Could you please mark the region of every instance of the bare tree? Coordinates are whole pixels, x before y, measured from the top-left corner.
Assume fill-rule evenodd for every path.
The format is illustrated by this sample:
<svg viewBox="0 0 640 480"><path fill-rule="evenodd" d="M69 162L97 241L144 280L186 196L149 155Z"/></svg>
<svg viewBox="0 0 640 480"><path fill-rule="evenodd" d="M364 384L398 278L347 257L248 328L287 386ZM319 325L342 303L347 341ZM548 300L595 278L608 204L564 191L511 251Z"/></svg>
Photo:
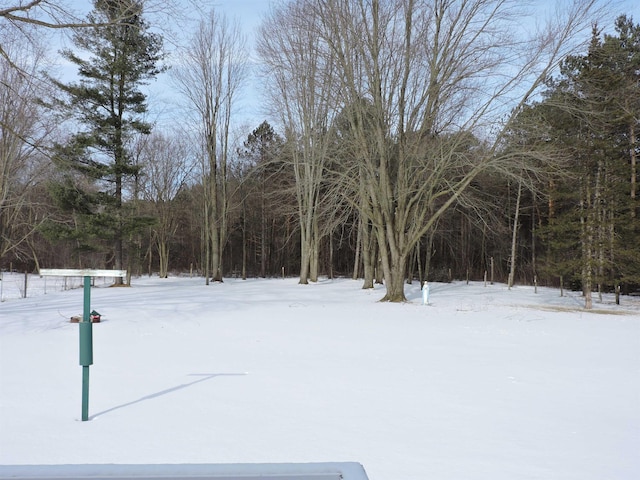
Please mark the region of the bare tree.
<svg viewBox="0 0 640 480"><path fill-rule="evenodd" d="M34 73L44 66L43 49L36 43L22 46L15 37L13 39L2 36L1 40L5 53L12 58L0 56L0 260L10 252L15 256L19 256L26 241L32 236L44 219L42 213L36 215L36 199L32 197L33 189L45 179L44 174L49 163L42 151L45 141L51 133L52 128L37 100L44 95L43 85L36 80Z"/></svg>
<svg viewBox="0 0 640 480"><path fill-rule="evenodd" d="M228 170L228 160L230 149L230 125L233 108L239 89L246 76L246 61L245 42L237 23L231 23L223 16L217 14L212 10L208 16L202 20L188 46L182 53L182 63L173 71L178 87L196 113L196 121L202 153L202 175L204 186L204 232L205 272L208 285L210 276L215 281L222 281L222 253L227 239L229 194L227 190Z"/></svg>
<svg viewBox="0 0 640 480"><path fill-rule="evenodd" d="M169 269L170 247L178 228L179 214L173 203L179 193L186 185L193 167L192 156L189 150L188 142L182 137L167 135L160 133L153 133L148 137L141 139L141 161L144 167L143 186L143 197L149 205L152 213L156 218L156 224L152 227L154 240L158 253L160 278L167 278Z"/></svg>
<svg viewBox="0 0 640 480"><path fill-rule="evenodd" d="M318 259L320 241L322 234L320 224L320 207L322 203L322 187L330 142L328 133L333 117L339 106L335 97L336 74L333 56L329 54L326 42L318 36L319 18L309 14L310 1L298 0L274 8L261 27L258 42L258 51L265 66L265 72L270 80L269 95L273 108L285 128L285 138L288 156L295 176L301 244L300 284L318 280Z"/></svg>
<svg viewBox="0 0 640 480"><path fill-rule="evenodd" d="M576 34L588 27L595 1L572 2L546 29L523 39L515 38L526 35L519 26L523 13L516 2L504 0L377 0L362 2L347 0L319 0L309 3L308 14L320 19L323 28L316 34L329 45L336 64L343 104L357 106L350 110L350 120L360 156L342 176L352 193L358 191L360 181L366 197L359 205L364 218L369 218L375 229L387 291L384 301L403 301L406 266L414 247L452 205L462 203L473 209L473 199L467 195L469 187L481 173L491 171L519 179L519 172L529 169L528 155L501 152L502 137L510 122L509 108L514 116L568 51ZM373 132L364 128L367 115L373 122ZM500 127L489 128L498 125L499 115L507 117Z"/></svg>

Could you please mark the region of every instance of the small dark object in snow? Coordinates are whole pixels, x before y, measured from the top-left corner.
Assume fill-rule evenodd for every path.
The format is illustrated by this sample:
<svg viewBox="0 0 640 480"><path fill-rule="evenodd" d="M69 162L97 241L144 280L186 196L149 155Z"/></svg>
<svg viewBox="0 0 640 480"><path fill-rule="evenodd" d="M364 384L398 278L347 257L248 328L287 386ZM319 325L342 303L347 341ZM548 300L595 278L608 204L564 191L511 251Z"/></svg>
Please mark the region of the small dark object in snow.
<svg viewBox="0 0 640 480"><path fill-rule="evenodd" d="M95 310L90 313L90 319L92 323L100 323L101 319L101 315L97 312ZM75 315L70 318L70 322L73 323L79 323L83 321L82 319L82 315Z"/></svg>

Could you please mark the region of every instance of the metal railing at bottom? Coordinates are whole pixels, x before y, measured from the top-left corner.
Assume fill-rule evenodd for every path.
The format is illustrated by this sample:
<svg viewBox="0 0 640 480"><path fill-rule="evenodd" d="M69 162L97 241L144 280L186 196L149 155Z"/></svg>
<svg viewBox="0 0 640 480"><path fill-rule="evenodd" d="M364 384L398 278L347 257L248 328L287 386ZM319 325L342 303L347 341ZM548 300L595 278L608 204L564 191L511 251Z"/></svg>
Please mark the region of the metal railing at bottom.
<svg viewBox="0 0 640 480"><path fill-rule="evenodd" d="M158 480L176 479L197 480L369 480L361 464L354 462L325 462L319 463L206 464L96 464L50 465L0 465L0 480L16 479L35 480Z"/></svg>

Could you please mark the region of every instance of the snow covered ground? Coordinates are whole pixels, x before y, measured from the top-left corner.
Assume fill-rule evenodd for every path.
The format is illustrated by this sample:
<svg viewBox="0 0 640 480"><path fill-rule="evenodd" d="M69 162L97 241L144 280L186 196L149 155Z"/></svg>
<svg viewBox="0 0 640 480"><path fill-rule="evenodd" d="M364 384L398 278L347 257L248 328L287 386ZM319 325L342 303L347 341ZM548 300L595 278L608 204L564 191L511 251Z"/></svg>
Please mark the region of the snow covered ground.
<svg viewBox="0 0 640 480"><path fill-rule="evenodd" d="M343 279L302 286L295 279L235 280L205 286L202 278L134 279L132 288L110 288L100 279L92 291L92 307L103 315L101 324L94 324L94 364L90 369L90 421L80 422L82 369L78 364L78 326L68 319L82 312L83 289L54 288L50 278L46 294L37 276L29 280L28 299L9 293L9 283L20 284L19 276L5 274L0 316L0 464L360 462L371 480L518 479L640 479L640 299L624 297L619 307L607 296L594 313L584 311L578 292L560 298L558 290L527 287L457 283L431 285L431 306L423 306L418 284L407 287L409 302L402 304L379 303L384 288L361 290L361 282Z"/></svg>

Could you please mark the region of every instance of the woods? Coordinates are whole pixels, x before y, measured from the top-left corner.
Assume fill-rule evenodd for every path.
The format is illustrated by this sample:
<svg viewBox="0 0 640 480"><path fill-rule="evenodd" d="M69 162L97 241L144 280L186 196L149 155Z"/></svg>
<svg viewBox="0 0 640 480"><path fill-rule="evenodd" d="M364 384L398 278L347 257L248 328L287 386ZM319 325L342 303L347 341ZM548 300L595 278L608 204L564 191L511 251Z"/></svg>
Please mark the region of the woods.
<svg viewBox="0 0 640 480"><path fill-rule="evenodd" d="M73 45L60 53L77 68L77 81L67 82L40 71L44 57L12 42L20 8L0 10L2 67L0 267L26 269L49 267L125 268L134 273L198 272L209 282L222 282L225 276L297 276L302 284L337 275L361 278L366 289L381 281L386 287L385 301L403 301L406 282L489 278L496 281L558 285L583 290L587 309L592 307L592 293L617 290L628 295L640 288L640 209L637 182L638 133L640 105L640 26L622 13L612 26L599 23L606 4L594 1L568 2L535 28L523 27L523 16L534 15L518 2L495 0L291 0L273 5L255 34L256 67L246 62L249 47L238 24L215 10L201 14L191 35L169 55L139 0L96 0L88 17L54 16L49 2L33 2L50 19L29 29L66 28L73 32ZM169 77L180 109L169 128L156 126L150 119L145 84ZM238 107L248 75L262 75L265 121L258 125L243 125Z"/></svg>

